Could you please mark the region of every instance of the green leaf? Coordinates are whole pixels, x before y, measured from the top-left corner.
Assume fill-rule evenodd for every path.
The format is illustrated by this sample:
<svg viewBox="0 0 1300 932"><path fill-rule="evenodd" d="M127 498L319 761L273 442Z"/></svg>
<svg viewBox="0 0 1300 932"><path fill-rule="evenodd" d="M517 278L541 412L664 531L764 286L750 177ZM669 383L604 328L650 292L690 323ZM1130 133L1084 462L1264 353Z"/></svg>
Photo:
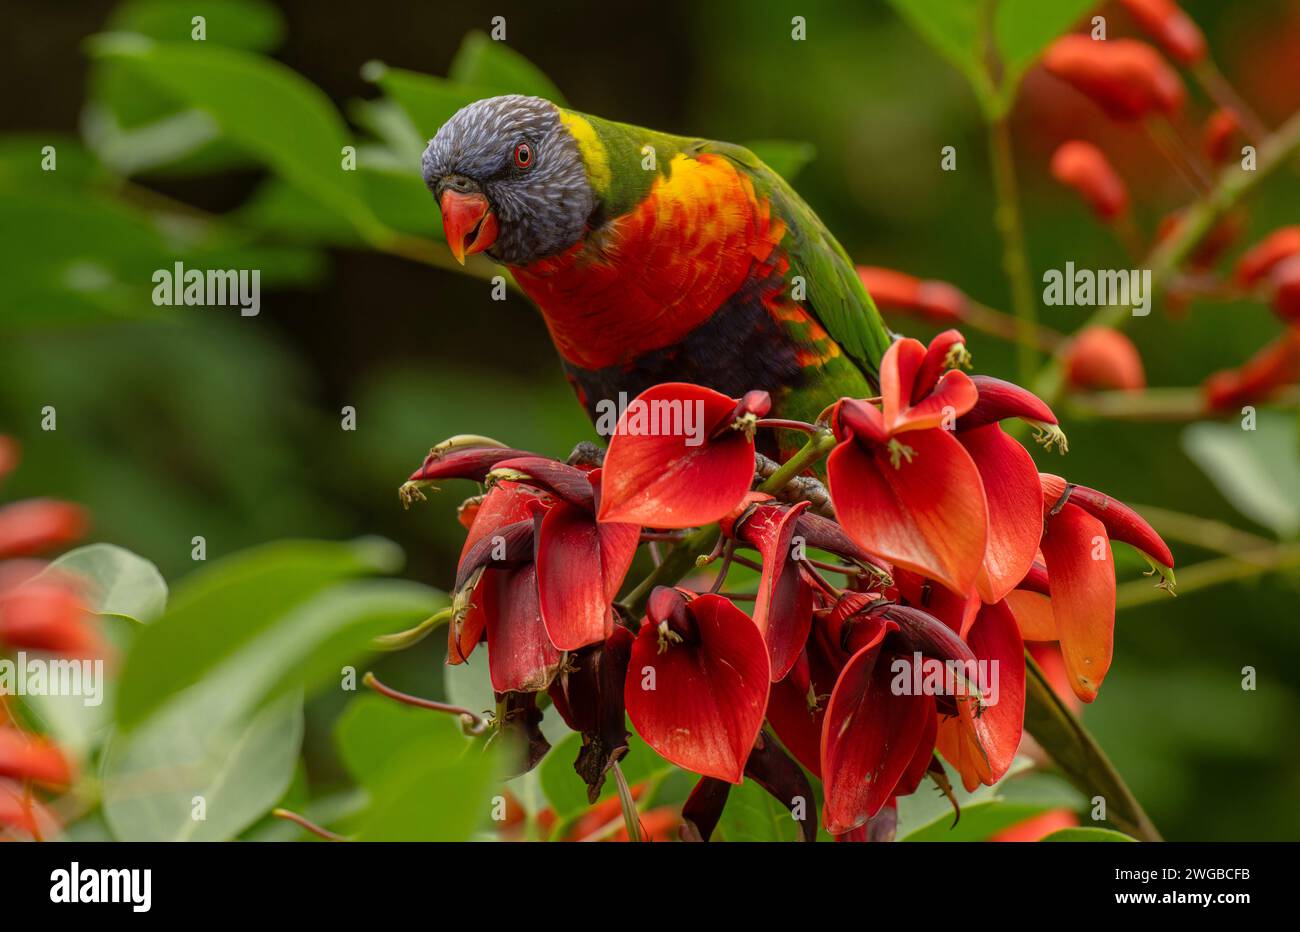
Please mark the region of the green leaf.
<svg viewBox="0 0 1300 932"><path fill-rule="evenodd" d="M800 835L799 826L788 809L783 806L754 780L744 780L741 784L731 787L725 807L717 827L718 840L730 842L790 842L798 840Z"/></svg>
<svg viewBox="0 0 1300 932"><path fill-rule="evenodd" d="M427 141L454 113L474 101L505 92L497 88L464 83L391 66L374 60L363 67L362 76L378 85L386 96L402 108L420 135Z"/></svg>
<svg viewBox="0 0 1300 932"><path fill-rule="evenodd" d="M557 740L538 768L543 792L557 818L557 832L562 831L566 824L589 809L586 785L573 768L581 745L581 736L570 732L565 738ZM619 764L630 786L644 783L655 785L673 771L674 767L658 755L633 733L629 739L629 751ZM617 796L615 779L611 769L598 799L603 800ZM645 797L639 803L644 805Z"/></svg>
<svg viewBox="0 0 1300 932"><path fill-rule="evenodd" d="M965 75L985 109L992 107L996 98L996 93L981 57L982 14L984 5L980 0L890 0L891 4L903 19L944 58Z"/></svg>
<svg viewBox="0 0 1300 932"><path fill-rule="evenodd" d="M209 114L227 136L314 199L347 218L367 239L382 240L388 233L367 206L356 172L342 170L343 147L351 143L344 123L326 95L300 75L276 61L239 50L194 43L159 42L132 34L112 33L92 38L91 51L98 59L125 63L169 94Z"/></svg>
<svg viewBox="0 0 1300 932"><path fill-rule="evenodd" d="M1135 842L1135 839L1123 833L1108 829L1092 827L1074 827L1056 831L1040 840L1047 842Z"/></svg>
<svg viewBox="0 0 1300 932"><path fill-rule="evenodd" d="M565 103L559 90L544 73L524 57L503 42L494 41L481 31L472 31L466 35L449 68L449 77L455 82L489 88L496 94L519 94L543 97L562 107Z"/></svg>
<svg viewBox="0 0 1300 932"><path fill-rule="evenodd" d="M1036 61L1050 43L1069 29L1092 8L1098 6L1097 0L997 0L995 27L996 42L1003 66L1002 84L1000 90L1000 111L1004 113L1010 108L1017 87L1026 70Z"/></svg>
<svg viewBox="0 0 1300 932"><path fill-rule="evenodd" d="M1080 17L1096 4L1095 0L889 0L901 17L939 53L965 75L988 119L1004 116L1009 109L1024 73L1051 41L1071 27ZM990 24L994 49L1001 66L1000 85L994 82L985 59Z"/></svg>
<svg viewBox="0 0 1300 932"><path fill-rule="evenodd" d="M103 773L103 810L109 826L118 840L147 841L219 841L231 839L257 820L280 799L292 781L303 733L302 697L298 692L280 698L246 721L229 721L222 710L228 677L200 682L186 697L129 735L116 735L108 742Z"/></svg>
<svg viewBox="0 0 1300 932"><path fill-rule="evenodd" d="M402 706L382 697L366 696L351 703L337 724L336 739L342 759L368 793L372 804L360 817L357 836L360 840L407 841L466 841L491 823L494 796L500 794L500 764L495 749L464 737L454 717Z"/></svg>
<svg viewBox="0 0 1300 932"><path fill-rule="evenodd" d="M64 571L73 573L90 584L85 595L88 607L96 613L122 616L138 622L149 622L161 615L166 605L168 591L166 583L154 564L121 547L101 543L78 548L62 555L46 568L45 573Z"/></svg>
<svg viewBox="0 0 1300 932"><path fill-rule="evenodd" d="M962 806L960 820L954 826L951 809L945 818L931 823L904 836L899 840L917 842L965 841L984 841L997 832L1041 813L1048 808L1039 804L1014 802L995 797Z"/></svg>
<svg viewBox="0 0 1300 932"><path fill-rule="evenodd" d="M1186 428L1182 436L1182 445L1187 454L1207 475L1227 501L1242 514L1284 538L1294 537L1300 529L1300 458L1297 454L1297 430L1294 418L1277 412L1259 411L1255 430L1244 430L1236 423L1197 423Z"/></svg>
<svg viewBox="0 0 1300 932"><path fill-rule="evenodd" d="M145 628L125 661L117 712L119 728L132 729L163 704L278 622L286 613L336 582L363 574L392 570L400 560L400 552L389 542L367 539L349 543L315 542L280 542L246 551L220 561L186 578L176 589L170 608L157 623Z"/></svg>
<svg viewBox="0 0 1300 932"><path fill-rule="evenodd" d="M805 166L816 157L816 148L811 143L776 139L751 141L745 146L788 182L792 182Z"/></svg>

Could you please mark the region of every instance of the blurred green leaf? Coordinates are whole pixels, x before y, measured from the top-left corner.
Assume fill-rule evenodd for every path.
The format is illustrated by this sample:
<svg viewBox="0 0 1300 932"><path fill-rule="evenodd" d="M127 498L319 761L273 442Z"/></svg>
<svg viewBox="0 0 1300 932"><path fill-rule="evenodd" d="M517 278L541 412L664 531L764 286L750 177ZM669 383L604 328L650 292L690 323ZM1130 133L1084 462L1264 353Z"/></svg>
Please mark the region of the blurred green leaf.
<svg viewBox="0 0 1300 932"><path fill-rule="evenodd" d="M1114 830L1092 827L1075 827L1059 830L1050 834L1041 840L1045 842L1135 842L1135 839L1123 833Z"/></svg>
<svg viewBox="0 0 1300 932"><path fill-rule="evenodd" d="M1182 434L1182 444L1189 457L1204 471L1227 501L1245 516L1285 538L1294 537L1300 529L1300 458L1297 454L1297 430L1294 418L1279 413L1260 411L1257 415L1255 431L1244 430L1236 423L1199 423L1188 426Z"/></svg>
<svg viewBox="0 0 1300 932"><path fill-rule="evenodd" d="M1051 41L1064 32L1090 8L1097 5L1097 0L889 0L901 16L945 58L966 76L988 118L1000 117L1009 110L1021 77ZM992 31L1001 68L1000 83L995 84L984 56L989 24ZM992 23L987 22L991 9Z"/></svg>
<svg viewBox="0 0 1300 932"><path fill-rule="evenodd" d="M729 842L794 842L800 837L799 824L792 818L792 813L752 779L748 779L730 789L726 805L717 826L717 838Z"/></svg>
<svg viewBox="0 0 1300 932"><path fill-rule="evenodd" d="M1003 68L1000 106L1003 113L1009 109L1021 77L1045 50L1048 45L1071 27L1092 8L1100 6L1100 0L998 0L994 29Z"/></svg>
<svg viewBox="0 0 1300 932"><path fill-rule="evenodd" d="M500 768L496 749L464 737L454 717L403 706L378 696L364 696L351 703L337 724L336 741L345 764L370 795L371 805L358 819L360 840L405 841L465 841L491 822L493 797L500 793Z"/></svg>
<svg viewBox="0 0 1300 932"><path fill-rule="evenodd" d="M177 587L168 613L141 633L124 665L117 714L119 728L131 730L167 701L258 637L268 632L292 610L334 583L362 574L390 571L400 562L400 552L389 542L370 539L347 543L283 541L236 554L194 573ZM338 625L338 616L326 619L325 629Z"/></svg>
<svg viewBox="0 0 1300 932"><path fill-rule="evenodd" d="M283 696L246 720L230 720L220 711L230 680L212 679L197 683L184 698L129 735L116 734L108 742L102 780L103 809L110 828L119 840L148 841L219 841L233 838L263 815L282 797L293 777L303 733L302 696L298 693Z"/></svg>
<svg viewBox="0 0 1300 932"><path fill-rule="evenodd" d="M987 108L991 107L996 96L992 83L981 57L982 12L984 4L976 0L888 0L900 16L942 56L966 76L981 103Z"/></svg>
<svg viewBox="0 0 1300 932"><path fill-rule="evenodd" d="M149 622L160 616L165 608L168 592L166 583L153 563L121 547L101 543L77 548L57 558L45 569L45 573L67 571L79 576L91 585L85 595L88 607L96 613L122 616L137 622Z"/></svg>
<svg viewBox="0 0 1300 932"><path fill-rule="evenodd" d="M121 175L147 171L173 175L218 170L248 163L248 155L222 137L210 117L186 106L119 62L94 61L89 81L90 98L83 113L83 133L101 159ZM284 30L283 18L272 4L259 0L210 0L199 10L185 0L128 0L116 6L105 27L106 31L139 34L154 39L190 43L196 14L204 18L205 42L253 51L268 51L280 43Z"/></svg>
<svg viewBox="0 0 1300 932"><path fill-rule="evenodd" d="M386 96L402 108L420 136L427 142L455 112L474 101L501 93L499 89L468 84L387 65L373 60L363 67L362 76L380 86Z"/></svg>
<svg viewBox="0 0 1300 932"><path fill-rule="evenodd" d="M566 105L559 90L544 73L519 53L503 42L494 41L481 31L472 31L466 35L449 68L449 77L457 83L491 88L494 94L517 94L543 97L560 106Z"/></svg>
<svg viewBox="0 0 1300 932"><path fill-rule="evenodd" d="M574 770L574 763L581 747L581 735L570 732L566 737L557 741L538 767L542 789L557 819L556 830L561 833L568 823L588 810L587 786ZM630 787L643 783L656 784L674 770L673 766L658 755L633 733L629 738L629 751L619 764ZM597 800L605 800L618 796L612 769ZM643 796L637 803L643 808L648 799Z"/></svg>
<svg viewBox="0 0 1300 932"><path fill-rule="evenodd" d="M367 239L382 239L387 233L366 203L356 172L342 170L343 148L351 143L345 125L326 95L300 75L276 61L235 49L154 41L134 34L100 34L90 46L99 59L126 63L167 92L212 115L227 136L265 162L274 171L323 204L345 216Z"/></svg>
<svg viewBox="0 0 1300 932"><path fill-rule="evenodd" d="M809 143L787 140L772 139L751 141L744 145L788 182L792 182L797 176L816 156L816 148Z"/></svg>

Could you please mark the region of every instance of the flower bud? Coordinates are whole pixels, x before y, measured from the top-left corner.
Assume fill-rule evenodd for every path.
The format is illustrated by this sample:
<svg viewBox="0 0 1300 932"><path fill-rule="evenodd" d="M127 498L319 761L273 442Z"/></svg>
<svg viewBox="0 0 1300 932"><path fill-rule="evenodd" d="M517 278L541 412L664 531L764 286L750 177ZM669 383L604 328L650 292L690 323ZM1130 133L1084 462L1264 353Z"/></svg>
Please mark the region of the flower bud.
<svg viewBox="0 0 1300 932"><path fill-rule="evenodd" d="M966 296L953 285L938 280L922 280L898 271L873 266L858 266L857 272L880 311L911 314L942 323L958 322L964 318L968 303Z"/></svg>
<svg viewBox="0 0 1300 932"><path fill-rule="evenodd" d="M1300 253L1300 226L1292 225L1275 230L1239 258L1235 270L1235 277L1242 286L1248 287L1253 286L1269 274L1273 267L1283 260Z"/></svg>
<svg viewBox="0 0 1300 932"><path fill-rule="evenodd" d="M1207 158L1214 166L1222 165L1231 158L1231 144L1240 131L1240 122L1235 112L1226 108L1219 108L1206 119L1203 131L1203 148Z"/></svg>
<svg viewBox="0 0 1300 932"><path fill-rule="evenodd" d="M1073 338L1065 351L1064 364L1067 382L1072 388L1084 390L1103 390L1112 389L1135 391L1143 389L1146 384L1143 366L1137 349L1127 336L1111 328L1096 326L1086 328Z"/></svg>
<svg viewBox="0 0 1300 932"><path fill-rule="evenodd" d="M1169 55L1182 64L1192 64L1202 59L1206 53L1206 43L1204 35L1198 26L1179 6L1174 0L1120 0L1121 3L1143 29L1164 48Z"/></svg>
<svg viewBox="0 0 1300 932"><path fill-rule="evenodd" d="M0 508L0 559L33 554L56 548L76 540L84 534L89 522L86 512L78 506L64 502L45 499L29 499Z"/></svg>
<svg viewBox="0 0 1300 932"><path fill-rule="evenodd" d="M1275 313L1283 320L1289 323L1300 323L1300 253L1277 264L1269 276L1273 288L1272 306Z"/></svg>
<svg viewBox="0 0 1300 932"><path fill-rule="evenodd" d="M1059 182L1075 190L1099 219L1108 222L1126 213L1129 203L1129 194L1124 183L1100 149L1091 143L1080 140L1073 140L1062 144L1055 152L1050 163L1051 174Z"/></svg>
<svg viewBox="0 0 1300 932"><path fill-rule="evenodd" d="M72 783L72 768L61 750L44 738L27 734L13 727L0 727L0 777L23 781L29 780L51 786L62 787Z"/></svg>
<svg viewBox="0 0 1300 932"><path fill-rule="evenodd" d="M1138 40L1122 39L1098 41L1082 35L1072 34L1061 37L1051 45L1044 57L1044 65L1048 72L1065 81L1097 103L1111 118L1120 121L1138 120L1155 113L1173 114L1181 109L1186 92L1179 77L1154 48Z"/></svg>
<svg viewBox="0 0 1300 932"><path fill-rule="evenodd" d="M1203 390L1207 406L1211 411L1224 411L1236 409L1245 404L1266 399L1279 389L1300 380L1300 330L1289 328L1283 335L1263 348L1240 367L1214 373L1204 381Z"/></svg>

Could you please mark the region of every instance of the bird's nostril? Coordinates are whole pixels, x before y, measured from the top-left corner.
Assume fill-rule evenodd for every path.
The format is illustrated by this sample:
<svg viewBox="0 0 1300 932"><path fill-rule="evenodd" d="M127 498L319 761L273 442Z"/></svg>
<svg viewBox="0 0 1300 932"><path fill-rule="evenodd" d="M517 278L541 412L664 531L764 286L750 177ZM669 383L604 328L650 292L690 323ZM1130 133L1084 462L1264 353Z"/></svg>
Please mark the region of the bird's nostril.
<svg viewBox="0 0 1300 932"><path fill-rule="evenodd" d="M455 174L445 176L441 179L440 188L443 190L449 190L464 194L471 193L478 190L478 185L471 179L462 175Z"/></svg>

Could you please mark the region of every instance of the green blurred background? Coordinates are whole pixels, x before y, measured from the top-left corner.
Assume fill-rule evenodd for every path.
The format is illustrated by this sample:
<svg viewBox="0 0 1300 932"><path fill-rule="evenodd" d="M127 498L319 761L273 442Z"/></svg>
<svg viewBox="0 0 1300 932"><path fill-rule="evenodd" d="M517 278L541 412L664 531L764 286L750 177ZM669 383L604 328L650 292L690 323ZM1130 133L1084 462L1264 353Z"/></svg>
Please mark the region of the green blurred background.
<svg viewBox="0 0 1300 932"><path fill-rule="evenodd" d="M191 14L207 16L208 40L272 55L327 92L361 139L395 154L403 137L361 66L369 62L445 76L465 36L503 14L511 47L538 66L577 109L660 129L738 141L787 140L811 144L815 155L794 182L858 261L950 281L992 307L1006 307L983 127L967 86L883 3L658 2L612 13L606 4L369 2L362 7L304 2L10 2L0 43L0 202L6 215L0 226L0 430L22 440L25 464L6 484L5 498L47 494L83 502L95 515L94 539L119 543L155 561L170 581L191 570L191 538L204 535L210 558L273 538L384 535L403 545L409 577L446 588L463 535L453 511L469 488L452 488L405 513L394 491L434 442L457 432L486 433L516 446L560 456L593 432L569 394L540 318L518 296L494 304L483 281L367 248L328 219L300 209L246 151L120 64L88 57L84 39L110 27L187 40ZM1120 612L1115 664L1100 698L1084 717L1169 839L1300 838L1298 573L1294 569ZM1189 194L1138 131L1113 127L1037 70L1027 76L1012 121L1034 275L1071 261L1094 268L1129 264L1107 233L1045 175L1055 144L1075 134L1101 142L1131 185L1144 231ZM1042 467L1130 501L1219 519L1267 537L1292 535L1298 488L1238 513L1231 463L1252 454L1227 446L1228 477L1208 478L1184 452L1182 424L1103 424L1070 417L1067 459L1035 451ZM1271 125L1300 107L1300 3L1267 0L1185 3L1207 33L1218 64ZM1239 364L1279 330L1263 304L1195 305L1184 320L1157 311L1129 327L1153 385L1195 386L1212 370ZM156 308L148 301L151 271L183 256L191 266L262 269L263 311L250 319L229 308ZM412 235L435 236L440 221L409 163L387 172L388 222ZM1246 243L1300 215L1298 174L1283 171L1250 201ZM436 638L390 664L389 677L416 692L437 693L442 649ZM1294 411L1270 418L1267 473L1297 473ZM976 370L1014 379L1012 348L971 333ZM1068 332L1087 316L1084 309L1045 308L1044 323ZM1174 542L1181 567L1214 555L1186 541ZM309 719L309 749L334 708L323 699ZM808 41L790 42L790 15L807 17ZM956 145L959 170L940 173L938 151ZM58 172L38 170L44 145L57 147ZM58 431L40 430L45 405L57 409ZM910 336L928 337L928 324L893 321ZM1258 690L1240 688L1245 665L1258 669ZM339 428L343 406L355 406L357 430ZM1121 14L1107 8L1115 32L1132 31Z"/></svg>

